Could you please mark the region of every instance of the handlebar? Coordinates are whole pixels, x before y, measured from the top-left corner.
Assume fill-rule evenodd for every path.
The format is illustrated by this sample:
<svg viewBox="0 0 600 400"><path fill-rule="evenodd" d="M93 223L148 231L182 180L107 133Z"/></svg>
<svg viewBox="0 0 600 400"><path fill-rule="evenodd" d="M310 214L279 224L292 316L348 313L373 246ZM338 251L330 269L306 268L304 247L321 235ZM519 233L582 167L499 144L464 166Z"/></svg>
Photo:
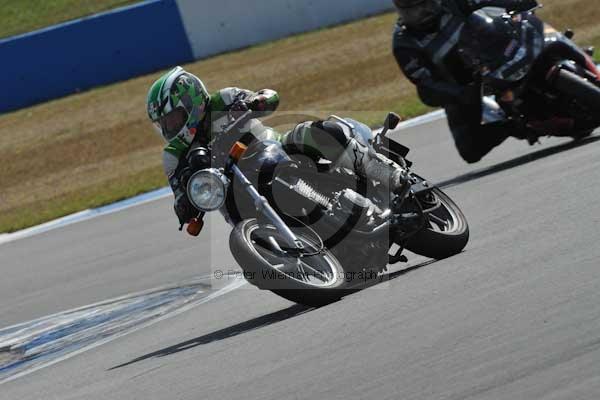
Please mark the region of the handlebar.
<svg viewBox="0 0 600 400"><path fill-rule="evenodd" d="M228 134L232 132L236 129L237 129L239 125L242 125L252 118L253 111L251 110L247 110L242 116L235 120L228 126L223 130L222 134Z"/></svg>

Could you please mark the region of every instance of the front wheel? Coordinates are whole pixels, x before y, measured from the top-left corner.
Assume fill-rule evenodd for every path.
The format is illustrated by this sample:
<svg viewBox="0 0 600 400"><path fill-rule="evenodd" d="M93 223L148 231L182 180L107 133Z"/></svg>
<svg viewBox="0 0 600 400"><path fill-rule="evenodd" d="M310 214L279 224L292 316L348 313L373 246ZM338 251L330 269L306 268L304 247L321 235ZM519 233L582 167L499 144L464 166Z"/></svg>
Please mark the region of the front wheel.
<svg viewBox="0 0 600 400"><path fill-rule="evenodd" d="M291 301L309 306L321 306L338 300L347 293L345 276L343 267L333 254L326 248L324 248L320 239L314 232L301 230L293 231L305 248L298 254L283 253L280 248L285 248L283 236L271 225L260 225L256 219L248 219L239 223L230 234L230 249L235 259L244 271L246 279L252 284L262 289L270 290L279 295Z"/></svg>
<svg viewBox="0 0 600 400"><path fill-rule="evenodd" d="M467 221L464 215L458 206L441 189L435 188L424 196L419 200L424 210L425 224L423 228L410 238L405 247L412 252L427 257L437 259L443 259L460 253L467 245L469 238L469 229Z"/></svg>

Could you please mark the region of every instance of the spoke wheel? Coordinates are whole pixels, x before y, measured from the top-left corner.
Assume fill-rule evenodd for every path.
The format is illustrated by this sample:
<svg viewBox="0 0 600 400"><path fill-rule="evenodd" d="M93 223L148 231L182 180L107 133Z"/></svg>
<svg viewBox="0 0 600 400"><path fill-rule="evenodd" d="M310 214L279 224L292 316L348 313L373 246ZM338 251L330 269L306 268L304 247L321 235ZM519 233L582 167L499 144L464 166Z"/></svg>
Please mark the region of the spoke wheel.
<svg viewBox="0 0 600 400"><path fill-rule="evenodd" d="M338 269L336 265L337 261L328 251L323 249L319 238L313 238L308 234L296 234L305 248L298 254L289 254L280 249L286 248L284 237L272 226L260 226L254 223L246 232L246 240L252 244L252 248L256 253L260 257L274 269L281 274L285 275L286 279L292 279L309 286L318 287L329 287L336 284Z"/></svg>
<svg viewBox="0 0 600 400"><path fill-rule="evenodd" d="M466 224L466 219L458 207L446 195L442 193L442 196L434 191L432 191L425 204L430 207L424 210L425 217L428 224L427 230L428 229L441 233L445 233L450 234L463 232Z"/></svg>
<svg viewBox="0 0 600 400"><path fill-rule="evenodd" d="M441 259L449 257L459 253L463 250L468 242L469 236L469 229L467 221L464 215L457 205L440 189L434 188L421 203L423 208L425 223L424 227L413 236L409 240L406 245L407 249L417 254L436 259Z"/></svg>
<svg viewBox="0 0 600 400"><path fill-rule="evenodd" d="M338 260L323 244L320 238L315 232L308 229L294 229L294 234L302 243L304 248L300 251L295 250L286 252L286 241L273 225L260 225L255 218L240 222L230 234L230 248L234 257L245 273L244 275L249 282L262 289L269 290L291 301L310 306L322 306L338 300L347 294L352 292L349 288L343 267Z"/></svg>

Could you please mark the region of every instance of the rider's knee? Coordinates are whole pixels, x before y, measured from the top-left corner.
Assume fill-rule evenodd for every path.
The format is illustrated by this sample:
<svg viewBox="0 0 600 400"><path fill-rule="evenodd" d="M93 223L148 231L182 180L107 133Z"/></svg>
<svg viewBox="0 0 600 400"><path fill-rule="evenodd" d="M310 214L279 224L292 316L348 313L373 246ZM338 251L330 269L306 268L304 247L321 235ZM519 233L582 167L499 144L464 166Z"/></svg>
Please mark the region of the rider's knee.
<svg viewBox="0 0 600 400"><path fill-rule="evenodd" d="M312 124L310 134L312 140L324 158L334 161L345 151L350 139L347 135L347 133L339 123L330 121L317 121Z"/></svg>
<svg viewBox="0 0 600 400"><path fill-rule="evenodd" d="M344 152L349 142L349 138L346 132L340 124L330 121L317 121L315 122L307 122L300 124L287 134L283 141L286 151L304 154L317 159L322 158L328 159L334 161Z"/></svg>
<svg viewBox="0 0 600 400"><path fill-rule="evenodd" d="M334 146L344 148L347 146L349 139L345 131L340 123L329 121L317 121L312 124L311 128L311 133L318 146Z"/></svg>
<svg viewBox="0 0 600 400"><path fill-rule="evenodd" d="M459 149L459 153L463 159L465 161L470 164L476 163L480 161L483 157L483 153L475 151L471 149Z"/></svg>

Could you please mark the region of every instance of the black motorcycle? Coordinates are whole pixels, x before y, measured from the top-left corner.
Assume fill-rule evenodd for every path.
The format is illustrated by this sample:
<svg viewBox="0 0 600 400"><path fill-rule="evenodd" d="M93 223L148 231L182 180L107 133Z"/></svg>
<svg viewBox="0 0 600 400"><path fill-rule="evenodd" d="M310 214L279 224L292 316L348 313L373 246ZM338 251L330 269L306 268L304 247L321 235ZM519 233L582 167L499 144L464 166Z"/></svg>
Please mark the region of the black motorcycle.
<svg viewBox="0 0 600 400"><path fill-rule="evenodd" d="M483 110L483 123L492 123L507 119L511 120L521 128L519 132L527 132L524 138L533 144L542 136L568 136L578 139L588 136L600 125L600 72L592 60L593 48L581 49L571 40L574 34L571 30L561 33L534 15L538 7L526 12L507 12L490 9L478 10L469 17L463 29L459 45L459 50L466 64L476 72L476 80L482 82Z"/></svg>
<svg viewBox="0 0 600 400"><path fill-rule="evenodd" d="M440 259L460 253L467 244L469 233L467 221L458 206L436 186L410 171L411 163L405 159L409 149L385 136L399 123L399 116L389 114L382 132L374 134L368 126L353 120L333 116L329 118L345 125L354 144L375 152L403 171L407 184L393 195L381 183L362 178L350 169L339 166L332 160L315 160L302 155L286 152L277 140L252 140L244 131L248 121L257 121L250 110L239 118L228 116L231 122L210 146L214 167L193 172L187 184L188 197L198 210L206 212L219 210L233 227L229 242L232 254L243 270L245 279L260 288L269 290L291 301L311 306L320 306L337 300L357 287L376 278L391 264L408 260L403 254L405 249L424 256Z"/></svg>

